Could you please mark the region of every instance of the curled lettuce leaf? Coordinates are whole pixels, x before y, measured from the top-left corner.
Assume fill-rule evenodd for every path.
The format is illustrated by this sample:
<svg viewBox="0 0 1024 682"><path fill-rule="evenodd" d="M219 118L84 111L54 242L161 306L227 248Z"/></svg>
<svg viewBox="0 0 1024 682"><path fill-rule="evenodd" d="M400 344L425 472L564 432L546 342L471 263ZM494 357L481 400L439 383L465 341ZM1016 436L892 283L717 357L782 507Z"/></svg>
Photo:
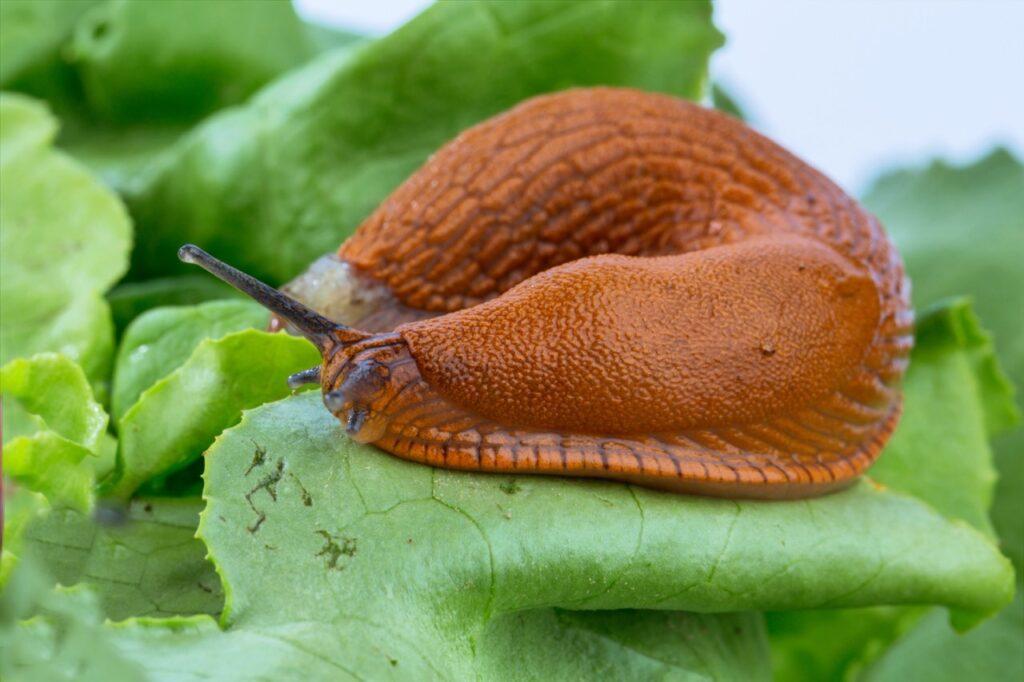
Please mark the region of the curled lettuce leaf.
<svg viewBox="0 0 1024 682"><path fill-rule="evenodd" d="M251 301L241 300L211 301L192 307L161 308L152 310L136 319L126 331L118 352L112 391L112 413L115 420L120 420L146 389L185 363L198 345L205 339L218 339L229 333L266 326L268 318L266 310Z"/></svg>
<svg viewBox="0 0 1024 682"><path fill-rule="evenodd" d="M220 432L237 421L243 410L280 398L291 393L285 380L289 374L320 364L319 354L307 340L281 333L274 334L253 330L232 333L215 340L208 338L200 342L184 364L146 389L119 420L118 466L114 480L102 490L106 495L126 501L143 483L157 479L154 490L159 490L163 479L197 460Z"/></svg>
<svg viewBox="0 0 1024 682"><path fill-rule="evenodd" d="M4 398L4 474L19 484L44 495L52 502L64 504L83 511L91 509L95 479L108 473L112 463L106 432L108 415L94 399L92 391L81 368L63 355L41 354L28 359L17 359L0 368L0 391Z"/></svg>

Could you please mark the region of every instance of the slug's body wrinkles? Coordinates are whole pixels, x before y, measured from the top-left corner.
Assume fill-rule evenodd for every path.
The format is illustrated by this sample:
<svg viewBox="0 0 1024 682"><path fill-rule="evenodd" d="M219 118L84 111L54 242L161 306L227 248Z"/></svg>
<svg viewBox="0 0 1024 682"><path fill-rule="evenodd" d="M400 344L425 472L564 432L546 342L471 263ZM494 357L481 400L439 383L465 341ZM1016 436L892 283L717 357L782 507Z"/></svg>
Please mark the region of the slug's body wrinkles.
<svg viewBox="0 0 1024 682"><path fill-rule="evenodd" d="M367 332L326 343L320 376L326 403L356 438L408 459L446 468L612 478L669 490L741 497L789 498L817 494L849 484L874 461L898 420L901 402L898 387L912 343L912 321L900 259L876 220L824 176L734 119L672 97L603 87L538 97L463 133L442 149L386 200L342 246L335 261L355 294L341 302L346 321ZM377 292L367 305L344 308L362 293ZM309 301L300 280L292 289Z"/></svg>

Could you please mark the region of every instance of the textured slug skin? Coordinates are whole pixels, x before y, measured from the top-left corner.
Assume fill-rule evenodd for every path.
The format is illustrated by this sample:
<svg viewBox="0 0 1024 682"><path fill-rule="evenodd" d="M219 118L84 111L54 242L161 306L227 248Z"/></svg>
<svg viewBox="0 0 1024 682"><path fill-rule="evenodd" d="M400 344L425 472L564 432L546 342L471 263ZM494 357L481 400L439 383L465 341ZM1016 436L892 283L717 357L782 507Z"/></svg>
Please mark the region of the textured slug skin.
<svg viewBox="0 0 1024 682"><path fill-rule="evenodd" d="M668 96L601 87L534 98L459 135L394 192L339 250L340 263L375 290L389 292L372 316L380 333L367 341L337 345L325 358L323 387L354 437L407 459L447 468L612 478L674 491L741 497L788 498L816 495L849 484L874 461L898 420L901 403L898 387L912 344L912 319L900 259L876 220L821 174L733 118Z"/></svg>

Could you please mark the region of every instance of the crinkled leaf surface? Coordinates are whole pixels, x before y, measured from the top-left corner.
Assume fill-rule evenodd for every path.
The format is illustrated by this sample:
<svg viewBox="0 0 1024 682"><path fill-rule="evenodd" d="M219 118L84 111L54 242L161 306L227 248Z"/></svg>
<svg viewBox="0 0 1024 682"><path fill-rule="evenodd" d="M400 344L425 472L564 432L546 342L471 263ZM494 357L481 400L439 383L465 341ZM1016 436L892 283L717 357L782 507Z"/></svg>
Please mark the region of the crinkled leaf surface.
<svg viewBox="0 0 1024 682"><path fill-rule="evenodd" d="M118 421L146 389L182 365L203 339L218 339L229 333L266 326L268 318L266 310L254 302L243 300L212 301L198 306L158 308L137 318L128 328L121 342L115 367L112 395L112 415Z"/></svg>
<svg viewBox="0 0 1024 682"><path fill-rule="evenodd" d="M65 504L84 511L91 507L95 480L107 472L112 462L105 457L105 431L108 421L107 414L94 399L92 391L81 368L65 356L49 353L12 361L0 369L0 390L4 398L4 474L19 484L44 495L52 501Z"/></svg>
<svg viewBox="0 0 1024 682"><path fill-rule="evenodd" d="M577 85L626 85L691 97L701 96L708 56L723 40L710 21L710 5L705 2L632 3L607 0L555 1L520 3L461 2L436 4L390 35L341 54L333 53L263 90L245 107L218 115L194 132L129 190L133 213L142 227L132 273L164 273L181 270L171 257L182 241L192 241L254 275L275 283L291 278L322 253L333 250L378 203L443 143L470 125L536 94Z"/></svg>
<svg viewBox="0 0 1024 682"><path fill-rule="evenodd" d="M97 450L108 422L108 415L94 399L92 391L80 367L64 356L52 353L43 353L32 357L13 360L0 369L0 391L10 400L16 400L24 412L34 417L31 424L4 422L4 434L11 438L32 434L39 430L50 430L91 450Z"/></svg>
<svg viewBox="0 0 1024 682"><path fill-rule="evenodd" d="M126 269L131 238L130 225L120 200L75 162L49 147L57 126L41 104L22 96L7 94L0 96L0 315L4 321L0 334L0 362L45 351L57 351L80 363L94 386L106 380L113 351L113 332L109 310L101 295Z"/></svg>
<svg viewBox="0 0 1024 682"><path fill-rule="evenodd" d="M167 616L198 613L219 614L223 604L221 585L210 563L205 558L206 548L194 535L202 503L199 499L140 498L133 501L124 516L102 525L90 517L69 509L55 509L28 524L24 539L25 549L36 565L41 567L62 585L87 584L95 594L105 616L114 619L136 616Z"/></svg>
<svg viewBox="0 0 1024 682"><path fill-rule="evenodd" d="M320 364L320 357L312 344L301 338L252 330L230 333L217 340L202 340L184 364L145 390L119 421L118 477L104 493L125 500L143 483L158 476L164 476L184 467L199 457L221 431L236 422L244 409L277 399L289 393L286 379L289 374Z"/></svg>

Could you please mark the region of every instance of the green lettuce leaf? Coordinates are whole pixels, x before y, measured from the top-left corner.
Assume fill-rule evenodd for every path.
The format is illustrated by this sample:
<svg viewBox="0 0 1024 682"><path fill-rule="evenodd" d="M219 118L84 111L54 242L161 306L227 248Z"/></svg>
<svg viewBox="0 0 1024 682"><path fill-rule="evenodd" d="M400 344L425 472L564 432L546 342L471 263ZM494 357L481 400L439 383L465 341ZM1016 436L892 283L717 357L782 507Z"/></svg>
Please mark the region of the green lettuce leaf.
<svg viewBox="0 0 1024 682"><path fill-rule="evenodd" d="M719 110L742 120L750 120L747 113L737 100L736 97L719 82L713 82L711 88L710 93L712 106Z"/></svg>
<svg viewBox="0 0 1024 682"><path fill-rule="evenodd" d="M1005 370L1017 385L1024 385L1024 317L1006 296L1024 289L1024 272L1020 266L1024 258L1024 165L1005 149L997 149L977 162L959 167L937 160L921 170L899 170L880 177L865 195L864 202L884 223L899 247L911 278L915 306L922 307L949 296L970 295L981 320L994 336L997 352Z"/></svg>
<svg viewBox="0 0 1024 682"><path fill-rule="evenodd" d="M262 90L244 107L217 115L195 131L128 189L132 211L141 227L132 276L156 276L182 271L171 255L183 241L196 242L251 274L275 283L289 279L326 251L333 250L376 205L443 143L470 125L537 93L596 83L631 86L696 98L702 94L708 57L723 39L711 24L709 3L636 3L597 0L585 2L554 1L522 3L465 2L436 4L390 35L342 53L331 53Z"/></svg>
<svg viewBox="0 0 1024 682"><path fill-rule="evenodd" d="M704 615L667 612L559 612L546 609L495 619L474 662L481 679L606 679L768 680L767 653L757 614ZM206 616L165 619L138 618L108 626L101 641L104 661L92 661L96 654L70 644L63 649L54 646L46 628L51 619L40 620L16 633L23 649L34 653L40 649L51 657L74 662L86 671L115 663L123 667L142 666L151 680L245 679L449 679L457 674L436 664L432 653L414 645L399 648L368 639L356 628L360 642L348 643L352 625L314 622L220 630L214 620ZM23 656L11 669L18 673L52 674L53 664L45 655ZM99 640L95 626L88 635ZM458 672L474 673L472 666Z"/></svg>
<svg viewBox="0 0 1024 682"><path fill-rule="evenodd" d="M105 494L125 501L143 483L178 471L197 459L223 429L237 422L243 410L288 395L287 375L320 364L319 354L307 340L288 335L249 330L232 333L215 340L208 338L200 342L184 364L144 390L119 421L119 444L117 478L103 490ZM175 344L175 336L167 338L168 348Z"/></svg>
<svg viewBox="0 0 1024 682"><path fill-rule="evenodd" d="M989 541L962 523L950 523L918 500L864 483L840 494L792 503L720 500L678 496L600 482L490 476L438 470L409 463L344 439L342 427L323 409L318 395L308 394L259 408L221 437L207 455L206 508L200 530L228 587L227 623L248 619L328 618L384 593L403 613L426 609L424 616L444 618L463 607L473 615L469 622L507 611L555 606L566 608L659 608L711 611L901 603L944 603L961 611L963 616L990 614L1010 600L1013 573ZM304 589L336 596L329 604L304 604L284 590L267 588L286 561ZM365 604L382 619L390 606ZM333 579L334 570L346 573L343 583Z"/></svg>
<svg viewBox="0 0 1024 682"><path fill-rule="evenodd" d="M0 368L0 392L9 399L17 400L23 414L31 415L31 424L21 420L13 423L4 421L4 434L14 438L29 435L41 430L51 430L61 437L78 443L89 450L97 450L108 423L108 416L100 405L94 400L92 391L80 367L65 357L51 352L24 359L15 360Z"/></svg>
<svg viewBox="0 0 1024 682"><path fill-rule="evenodd" d="M4 396L3 432L8 441L4 443L4 474L19 485L43 494L52 502L58 502L83 511L91 509L95 479L109 471L113 461L101 456L109 452L105 441L108 416L97 402L81 368L66 357L50 353L12 361L0 369L0 392Z"/></svg>
<svg viewBox="0 0 1024 682"><path fill-rule="evenodd" d="M987 513L995 480L987 428L1013 407L1011 389L995 362L991 341L964 300L956 300L919 316L916 345L905 385L905 413L885 452L871 471L871 476L890 487L916 495L950 518L960 519L993 536ZM829 679L856 679L922 616L922 610L886 608L831 611L771 613L767 616L778 680ZM945 627L951 642L957 637L947 623Z"/></svg>
<svg viewBox="0 0 1024 682"><path fill-rule="evenodd" d="M1014 417L1013 390L997 363L990 337L981 327L967 300L958 298L919 314L915 339L916 346L904 388L905 414L884 455L871 470L871 476L887 486L919 497L950 518L961 519L990 535L994 534L988 515L996 479L989 442L992 429Z"/></svg>
<svg viewBox="0 0 1024 682"><path fill-rule="evenodd" d="M804 611L784 611L765 614L773 657L774 679L778 682L802 682L806 680L858 680L869 663L889 648L900 636L913 627L927 610L923 607L892 607L881 606L870 608ZM933 609L936 614L948 623L948 618L941 609Z"/></svg>
<svg viewBox="0 0 1024 682"><path fill-rule="evenodd" d="M138 317L127 330L122 340L115 367L112 395L112 415L118 422L145 390L183 364L204 339L218 339L230 333L248 329L265 327L269 316L264 308L248 300L212 301L192 307L158 308Z"/></svg>
<svg viewBox="0 0 1024 682"><path fill-rule="evenodd" d="M306 22L305 29L309 40L318 52L324 52L340 48L350 48L370 39L366 35L353 31L314 23Z"/></svg>
<svg viewBox="0 0 1024 682"><path fill-rule="evenodd" d="M109 371L113 347L113 332L109 309L101 295L126 271L131 239L130 224L121 202L72 159L49 148L57 125L41 104L19 95L0 94L0 181L0 277L0 363L45 351L57 351L80 363L91 383L102 392Z"/></svg>
<svg viewBox="0 0 1024 682"><path fill-rule="evenodd" d="M1024 385L1024 320L1013 298L1024 286L1024 208L1024 166L1006 150L998 149L977 162L960 167L937 161L923 169L892 172L877 181L865 200L887 224L899 244L913 281L915 302L923 304L954 292L971 294L984 324L994 330L997 355L1017 386ZM907 634L866 673L868 679L962 679L968 675L978 679L1020 679L1024 673L1024 607L1019 597L993 620L964 635L956 634L936 613L929 614L919 627ZM1024 428L1018 427L994 439L998 480L991 515L1004 550L1016 564L1019 585L1024 576ZM1012 410L988 409L990 430L997 431L1017 422Z"/></svg>

